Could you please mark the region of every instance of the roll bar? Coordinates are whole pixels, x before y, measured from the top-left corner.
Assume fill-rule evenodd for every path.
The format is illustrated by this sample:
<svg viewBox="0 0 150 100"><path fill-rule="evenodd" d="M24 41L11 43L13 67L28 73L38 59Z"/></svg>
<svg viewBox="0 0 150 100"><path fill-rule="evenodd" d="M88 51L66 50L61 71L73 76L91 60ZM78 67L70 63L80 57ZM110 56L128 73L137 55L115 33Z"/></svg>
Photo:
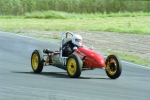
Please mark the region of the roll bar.
<svg viewBox="0 0 150 100"><path fill-rule="evenodd" d="M72 32L69 31L63 32L61 36L61 40L60 40L60 60L62 58L62 46L63 46L64 35L66 39L68 37L68 34L71 34L72 36L75 35ZM65 35L66 35L66 36Z"/></svg>

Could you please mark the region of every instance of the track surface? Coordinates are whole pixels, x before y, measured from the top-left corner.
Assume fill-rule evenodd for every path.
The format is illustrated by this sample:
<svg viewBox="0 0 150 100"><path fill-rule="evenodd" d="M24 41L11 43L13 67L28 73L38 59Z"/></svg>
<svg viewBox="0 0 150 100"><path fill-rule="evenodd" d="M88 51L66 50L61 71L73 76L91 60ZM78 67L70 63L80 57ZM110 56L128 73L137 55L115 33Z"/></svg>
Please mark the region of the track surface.
<svg viewBox="0 0 150 100"><path fill-rule="evenodd" d="M34 74L32 71L31 65L30 63L31 55L34 49L39 49L41 50L45 48L52 48L52 50L57 50L59 46L56 44L49 41L44 41L36 39L15 35L10 33L0 32L0 100L150 100L150 68L140 67L138 65L122 62L123 66L123 70L122 74L118 79L114 80L109 79L105 73L105 71L99 69L91 71L86 71L82 72L81 77L77 79L73 79L68 77L66 71L56 68L52 66L48 66L44 67L42 74Z"/></svg>

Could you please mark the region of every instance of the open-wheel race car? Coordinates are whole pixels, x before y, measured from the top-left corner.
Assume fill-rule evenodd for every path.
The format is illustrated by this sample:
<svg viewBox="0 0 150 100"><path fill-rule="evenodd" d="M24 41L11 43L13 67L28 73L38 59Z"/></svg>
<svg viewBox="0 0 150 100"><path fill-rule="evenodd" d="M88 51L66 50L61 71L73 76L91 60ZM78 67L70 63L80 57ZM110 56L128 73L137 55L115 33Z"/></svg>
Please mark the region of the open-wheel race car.
<svg viewBox="0 0 150 100"><path fill-rule="evenodd" d="M67 56L64 56L64 45L69 42L72 41L72 37L75 35L71 32L67 32L69 31L62 33L61 38L60 45L60 49L57 51L52 51L48 49L43 49L44 56L40 50L34 50L31 56L31 64L32 68L35 73L41 73L43 66L51 65L62 69L66 70L68 74L71 78L76 78L80 77L82 71L85 70L92 70L97 68L104 69L105 69L106 73L109 78L114 79L118 78L121 74L122 70L121 61L118 56L113 55L109 55L106 59L100 54L95 51L94 51L92 47L88 48L88 47L82 45L80 46L76 46L73 48L73 52Z"/></svg>

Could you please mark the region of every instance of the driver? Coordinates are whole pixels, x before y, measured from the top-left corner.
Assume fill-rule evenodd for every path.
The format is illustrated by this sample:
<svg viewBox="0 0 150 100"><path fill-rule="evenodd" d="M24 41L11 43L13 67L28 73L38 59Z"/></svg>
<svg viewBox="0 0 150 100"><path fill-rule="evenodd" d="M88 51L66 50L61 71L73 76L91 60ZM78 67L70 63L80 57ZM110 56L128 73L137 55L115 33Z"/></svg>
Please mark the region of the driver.
<svg viewBox="0 0 150 100"><path fill-rule="evenodd" d="M73 49L74 47L78 47L82 46L82 37L79 35L73 35L72 38L72 40L64 44L63 49L63 56L69 57L68 56L72 53L73 53L74 50Z"/></svg>

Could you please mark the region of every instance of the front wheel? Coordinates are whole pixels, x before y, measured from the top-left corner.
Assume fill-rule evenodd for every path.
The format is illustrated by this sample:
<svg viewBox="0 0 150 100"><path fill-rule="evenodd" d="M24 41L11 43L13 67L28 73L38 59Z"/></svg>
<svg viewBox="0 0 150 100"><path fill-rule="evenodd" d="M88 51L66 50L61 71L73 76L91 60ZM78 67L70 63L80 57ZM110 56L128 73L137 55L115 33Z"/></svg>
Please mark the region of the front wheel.
<svg viewBox="0 0 150 100"><path fill-rule="evenodd" d="M80 57L74 54L71 54L68 58L67 60L66 67L68 75L72 78L78 78L80 76L82 69L82 62L80 58L78 58Z"/></svg>
<svg viewBox="0 0 150 100"><path fill-rule="evenodd" d="M34 50L31 57L31 64L32 68L35 73L41 73L41 72L43 68L43 57L41 52L39 51L41 50Z"/></svg>
<svg viewBox="0 0 150 100"><path fill-rule="evenodd" d="M109 55L106 60L106 70L105 68L106 73L109 78L114 79L118 78L121 74L122 70L121 60L119 59L120 58L114 55Z"/></svg>

